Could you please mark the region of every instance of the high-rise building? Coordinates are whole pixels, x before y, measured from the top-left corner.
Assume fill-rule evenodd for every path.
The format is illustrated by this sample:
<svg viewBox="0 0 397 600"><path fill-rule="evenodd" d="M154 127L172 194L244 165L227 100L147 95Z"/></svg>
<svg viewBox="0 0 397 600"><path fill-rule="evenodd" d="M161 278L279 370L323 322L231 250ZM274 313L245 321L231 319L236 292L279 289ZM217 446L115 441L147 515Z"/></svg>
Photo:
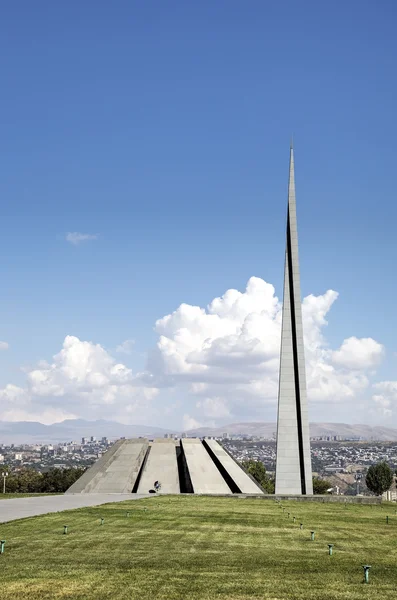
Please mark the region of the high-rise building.
<svg viewBox="0 0 397 600"><path fill-rule="evenodd" d="M282 326L279 385L275 494L313 494L308 413L303 334L298 246L294 168L294 152L291 144L290 153L287 223Z"/></svg>

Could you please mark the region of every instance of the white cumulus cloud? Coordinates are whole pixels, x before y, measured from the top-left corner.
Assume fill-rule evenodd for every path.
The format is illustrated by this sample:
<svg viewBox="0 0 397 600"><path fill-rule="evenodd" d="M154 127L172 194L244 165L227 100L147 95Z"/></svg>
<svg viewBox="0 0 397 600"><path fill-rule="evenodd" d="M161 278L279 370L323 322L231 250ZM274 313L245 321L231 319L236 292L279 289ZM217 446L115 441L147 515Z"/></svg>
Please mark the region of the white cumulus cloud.
<svg viewBox="0 0 397 600"><path fill-rule="evenodd" d="M159 335L158 345L148 358L147 375L160 387L172 387L183 391L190 418L227 420L252 418L262 419L266 405L275 405L277 401L282 308L272 285L259 278L251 277L244 292L229 290L221 297L213 300L206 309L185 304L156 322L155 330ZM329 289L324 295L309 295L303 300L302 309L304 330L308 396L312 402L344 403L362 393L369 385L367 370L380 362L384 352L383 346L370 338L348 338L335 350L330 349L324 335L327 314L338 297L338 292Z"/></svg>
<svg viewBox="0 0 397 600"><path fill-rule="evenodd" d="M385 417L390 417L397 413L397 381L382 381L373 385L374 390L378 392L371 397L379 414Z"/></svg>
<svg viewBox="0 0 397 600"><path fill-rule="evenodd" d="M188 431L192 429L197 429L195 428L201 427L201 423L199 422L195 419L187 414L184 414L182 420L182 429L186 431Z"/></svg>
<svg viewBox="0 0 397 600"><path fill-rule="evenodd" d="M9 344L8 343L4 341L0 341L0 351L3 351L8 349L9 348Z"/></svg>
<svg viewBox="0 0 397 600"><path fill-rule="evenodd" d="M0 420L16 420L12 415L21 408L30 420L39 420L39 416L47 422L55 416L62 414L63 418L70 418L75 415L89 419L96 418L108 418L128 422L131 418L137 422L141 414L157 393L155 388L142 385L138 378L124 365L115 361L101 345L81 340L74 336L66 336L61 351L53 357L52 363L41 361L36 368L28 371L26 388L22 388L11 384L0 390L1 405Z"/></svg>
<svg viewBox="0 0 397 600"><path fill-rule="evenodd" d="M39 420L43 422L76 416L90 419L105 418L130 423L150 423L162 426L165 420L185 429L240 420L275 420L277 403L282 307L272 284L253 276L248 282L245 291L230 289L222 296L213 300L206 308L184 304L156 322L157 344L149 354L144 372L136 373L114 358L103 346L69 335L65 337L61 350L48 362L43 360L26 372L26 385L22 387L9 384L0 390L0 419L16 420L22 417L26 420ZM370 377L384 355L384 347L371 338L350 337L342 341L339 348L330 348L325 335L328 314L339 294L329 289L325 294L305 297L302 306L308 392L311 407L321 406L322 411L339 403L339 410L354 402L361 403L370 388ZM397 406L397 383L384 381L375 387L374 403L385 412ZM116 352L130 353L133 341L128 339L116 348Z"/></svg>
<svg viewBox="0 0 397 600"><path fill-rule="evenodd" d="M130 355L132 352L133 347L135 343L136 342L132 339L127 339L116 347L115 352Z"/></svg>
<svg viewBox="0 0 397 600"><path fill-rule="evenodd" d="M350 337L344 341L339 350L332 352L332 359L333 363L340 365L349 369L368 369L378 365L382 359L384 354L384 348L382 345L371 338L365 338L359 339L355 337Z"/></svg>
<svg viewBox="0 0 397 600"><path fill-rule="evenodd" d="M85 241L90 241L99 239L97 234L91 234L76 232L68 232L66 235L65 239L70 243L76 246Z"/></svg>

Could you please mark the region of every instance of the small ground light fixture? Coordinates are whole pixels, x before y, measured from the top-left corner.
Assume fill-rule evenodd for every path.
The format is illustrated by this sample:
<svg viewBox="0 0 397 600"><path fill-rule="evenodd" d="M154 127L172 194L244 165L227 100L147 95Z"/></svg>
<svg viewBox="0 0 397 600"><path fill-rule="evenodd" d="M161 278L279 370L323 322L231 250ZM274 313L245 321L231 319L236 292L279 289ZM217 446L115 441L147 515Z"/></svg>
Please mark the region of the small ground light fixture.
<svg viewBox="0 0 397 600"><path fill-rule="evenodd" d="M369 570L371 567L371 565L362 565L362 566L364 570L364 583L369 583Z"/></svg>
<svg viewBox="0 0 397 600"><path fill-rule="evenodd" d="M66 525L64 525L64 529L63 533L66 535L68 532L68 526Z"/></svg>
<svg viewBox="0 0 397 600"><path fill-rule="evenodd" d="M328 544L329 551L329 555L332 556L333 552L333 544Z"/></svg>
<svg viewBox="0 0 397 600"><path fill-rule="evenodd" d="M311 541L314 541L315 537L315 531L311 531Z"/></svg>
<svg viewBox="0 0 397 600"><path fill-rule="evenodd" d="M104 518L101 518L101 525L105 524L104 523Z"/></svg>
<svg viewBox="0 0 397 600"><path fill-rule="evenodd" d="M6 541L7 540L1 540L0 543L0 554L3 554L4 552L4 548Z"/></svg>

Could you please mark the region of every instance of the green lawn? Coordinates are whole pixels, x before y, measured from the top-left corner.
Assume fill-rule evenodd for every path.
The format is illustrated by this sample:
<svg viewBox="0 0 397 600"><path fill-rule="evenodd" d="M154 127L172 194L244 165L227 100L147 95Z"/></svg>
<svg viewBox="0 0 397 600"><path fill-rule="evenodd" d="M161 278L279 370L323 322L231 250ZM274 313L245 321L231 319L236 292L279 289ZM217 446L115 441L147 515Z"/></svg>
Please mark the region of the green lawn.
<svg viewBox="0 0 397 600"><path fill-rule="evenodd" d="M43 600L47 599L116 600L181 600L316 599L327 600L395 599L397 586L397 515L393 505L373 506L294 502L284 502L285 512L274 500L195 497L182 496L149 498L26 519L0 526L0 538L7 540L4 554L0 556L0 596L2 600ZM372 564L369 585L363 584L362 564ZM328 555L328 543L335 544L333 557ZM63 525L68 525L69 533L63 536ZM310 540L310 530L315 530L315 541ZM390 523L386 525L386 515L390 515Z"/></svg>
<svg viewBox="0 0 397 600"><path fill-rule="evenodd" d="M27 497L48 496L57 495L61 495L58 493L7 493L5 494L0 494L0 500L19 498Z"/></svg>

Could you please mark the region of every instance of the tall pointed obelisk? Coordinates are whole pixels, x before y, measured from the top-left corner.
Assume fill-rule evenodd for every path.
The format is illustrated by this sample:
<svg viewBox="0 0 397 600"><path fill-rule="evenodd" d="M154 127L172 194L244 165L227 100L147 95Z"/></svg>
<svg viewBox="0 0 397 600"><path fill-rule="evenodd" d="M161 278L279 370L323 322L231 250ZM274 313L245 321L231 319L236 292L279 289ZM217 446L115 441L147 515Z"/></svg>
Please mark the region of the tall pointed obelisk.
<svg viewBox="0 0 397 600"><path fill-rule="evenodd" d="M284 293L282 319L282 329L279 386L277 437L276 472L275 493L299 495L304 494L313 494L306 381L301 302L296 209L293 148L291 143L290 156L286 248L284 282Z"/></svg>

